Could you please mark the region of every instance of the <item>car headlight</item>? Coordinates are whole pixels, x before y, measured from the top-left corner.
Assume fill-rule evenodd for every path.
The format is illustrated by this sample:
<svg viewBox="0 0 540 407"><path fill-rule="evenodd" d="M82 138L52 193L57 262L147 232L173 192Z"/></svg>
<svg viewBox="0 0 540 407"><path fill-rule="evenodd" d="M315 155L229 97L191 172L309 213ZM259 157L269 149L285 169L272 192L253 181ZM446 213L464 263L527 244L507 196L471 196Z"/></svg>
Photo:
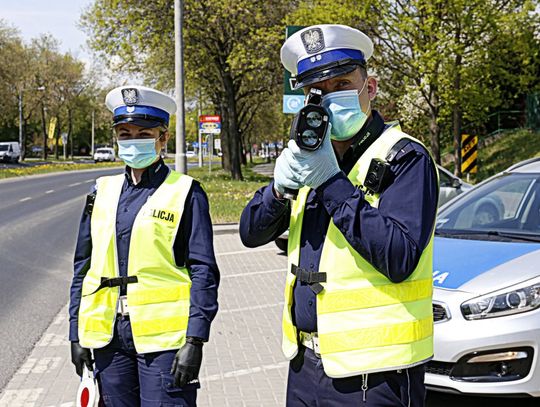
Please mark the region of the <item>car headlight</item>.
<svg viewBox="0 0 540 407"><path fill-rule="evenodd" d="M530 311L540 307L540 278L535 278L519 284L464 302L461 306L461 310L464 317L468 320L473 320L504 316Z"/></svg>

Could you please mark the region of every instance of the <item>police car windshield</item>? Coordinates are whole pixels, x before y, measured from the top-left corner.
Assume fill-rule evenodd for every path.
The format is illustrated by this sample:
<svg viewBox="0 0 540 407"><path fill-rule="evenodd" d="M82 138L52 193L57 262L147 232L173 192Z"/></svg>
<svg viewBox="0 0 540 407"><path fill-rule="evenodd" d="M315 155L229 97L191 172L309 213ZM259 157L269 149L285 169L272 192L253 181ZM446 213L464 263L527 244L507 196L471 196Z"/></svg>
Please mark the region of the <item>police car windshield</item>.
<svg viewBox="0 0 540 407"><path fill-rule="evenodd" d="M8 151L9 145L0 145L0 151Z"/></svg>
<svg viewBox="0 0 540 407"><path fill-rule="evenodd" d="M436 234L444 237L469 238L491 240L540 241L540 174L511 173L502 175L472 190L439 213L436 226Z"/></svg>

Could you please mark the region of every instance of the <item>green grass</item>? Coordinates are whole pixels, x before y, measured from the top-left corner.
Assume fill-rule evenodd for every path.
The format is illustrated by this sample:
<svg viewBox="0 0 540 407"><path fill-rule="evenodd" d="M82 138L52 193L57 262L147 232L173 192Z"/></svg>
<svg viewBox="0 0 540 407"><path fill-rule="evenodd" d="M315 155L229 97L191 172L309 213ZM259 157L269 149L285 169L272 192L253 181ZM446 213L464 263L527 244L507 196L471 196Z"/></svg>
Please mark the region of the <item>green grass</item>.
<svg viewBox="0 0 540 407"><path fill-rule="evenodd" d="M223 171L219 164L213 164L211 174L209 172L207 164L201 168L189 168L189 175L193 177L200 182L208 195L211 215L213 223L237 223L244 207L253 196L255 191L269 182L269 178L258 174L252 171L251 166L242 168L245 181L236 181L231 179L230 173ZM0 178L7 178L54 172L88 169L93 169L101 167L120 166L125 165L120 161L115 163L81 164L49 164L31 167L23 167L0 170Z"/></svg>
<svg viewBox="0 0 540 407"><path fill-rule="evenodd" d="M516 130L502 134L494 141L489 145L479 149L478 168L479 170L477 178L482 180L501 171L518 162L527 159L535 157L540 157L540 131L534 131L526 129L516 129Z"/></svg>
<svg viewBox="0 0 540 407"><path fill-rule="evenodd" d="M64 163L66 164L59 163L40 165L29 167L24 167L0 169L0 179L17 177L48 173L66 171L81 170L88 169L105 168L113 166L124 166L122 162L119 161L115 163L92 163L82 164Z"/></svg>
<svg viewBox="0 0 540 407"><path fill-rule="evenodd" d="M238 181L232 180L230 174L218 167L209 174L208 167L200 168L189 168L189 175L193 177L201 183L208 196L212 221L214 224L223 223L238 223L243 209L252 197L256 190L269 183L269 178L255 173L249 168L243 168L244 181Z"/></svg>

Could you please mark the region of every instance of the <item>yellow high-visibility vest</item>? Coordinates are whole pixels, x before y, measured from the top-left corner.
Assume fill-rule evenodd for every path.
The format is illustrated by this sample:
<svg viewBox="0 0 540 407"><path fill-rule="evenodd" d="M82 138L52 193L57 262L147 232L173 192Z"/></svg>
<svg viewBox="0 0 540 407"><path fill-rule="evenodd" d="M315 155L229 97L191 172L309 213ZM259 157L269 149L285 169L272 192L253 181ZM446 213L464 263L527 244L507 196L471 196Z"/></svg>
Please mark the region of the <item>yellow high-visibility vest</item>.
<svg viewBox="0 0 540 407"><path fill-rule="evenodd" d="M135 219L132 230L128 262L128 276L136 276L138 281L127 285L127 301L135 347L139 354L180 348L184 344L189 314L191 281L186 267L178 267L175 262L173 247L186 201L193 179L172 170L165 180L141 208ZM86 348L102 348L112 340L115 320L118 311L119 287L105 287L92 294L100 284L102 278L111 278L119 276L116 242L116 213L120 195L125 175L102 177L97 180L97 192L91 219L92 252L90 268L83 282L78 325L80 345Z"/></svg>
<svg viewBox="0 0 540 407"><path fill-rule="evenodd" d="M373 372L393 370L415 366L433 357L432 277L432 258L433 236L422 254L418 264L411 276L402 283L394 283L376 269L353 248L331 220L322 250L319 272L326 272L327 281L322 283L324 290L317 295L317 320L320 352L325 374L335 378L346 377ZM292 265L298 265L303 214L309 189L305 187L300 190L291 212L288 253L289 270L285 290L285 302L282 327L283 331L282 349L288 359L294 358L298 351L297 330L292 321L293 290L296 278L291 271ZM386 130L362 155L348 176L352 183L362 188L372 158L385 159L391 149L400 139L407 138L422 144L406 134L396 125ZM379 194L366 194L365 198L371 206L378 207Z"/></svg>

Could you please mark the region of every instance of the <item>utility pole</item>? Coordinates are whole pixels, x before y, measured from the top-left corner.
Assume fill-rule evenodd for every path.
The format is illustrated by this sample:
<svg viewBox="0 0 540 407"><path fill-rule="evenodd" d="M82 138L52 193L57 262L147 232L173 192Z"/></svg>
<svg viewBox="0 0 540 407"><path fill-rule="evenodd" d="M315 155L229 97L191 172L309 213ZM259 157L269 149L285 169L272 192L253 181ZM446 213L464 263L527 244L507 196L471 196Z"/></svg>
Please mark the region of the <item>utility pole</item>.
<svg viewBox="0 0 540 407"><path fill-rule="evenodd" d="M92 112L91 119L92 117L91 124L91 157L93 160L94 156L94 148L95 130L95 112L93 109Z"/></svg>
<svg viewBox="0 0 540 407"><path fill-rule="evenodd" d="M21 88L19 91L18 103L19 101L19 139L20 157L20 161L24 160L25 156L25 152L23 136L23 103L22 99L23 95L22 94L23 92Z"/></svg>
<svg viewBox="0 0 540 407"><path fill-rule="evenodd" d="M183 54L183 32L182 28L183 22L183 1L179 0L175 0L174 4L175 8L175 17L174 21L175 31L175 77L176 99L177 108L176 117L176 144L175 169L181 173L187 174L187 167L185 149L185 139L184 96L184 77Z"/></svg>
<svg viewBox="0 0 540 407"><path fill-rule="evenodd" d="M197 125L198 143L199 150L198 151L198 166L201 167L203 166L203 158L202 139L202 135L199 123L200 118L202 114L202 110L201 103L202 105L201 96L201 92L199 88L198 93L198 115L196 123Z"/></svg>

